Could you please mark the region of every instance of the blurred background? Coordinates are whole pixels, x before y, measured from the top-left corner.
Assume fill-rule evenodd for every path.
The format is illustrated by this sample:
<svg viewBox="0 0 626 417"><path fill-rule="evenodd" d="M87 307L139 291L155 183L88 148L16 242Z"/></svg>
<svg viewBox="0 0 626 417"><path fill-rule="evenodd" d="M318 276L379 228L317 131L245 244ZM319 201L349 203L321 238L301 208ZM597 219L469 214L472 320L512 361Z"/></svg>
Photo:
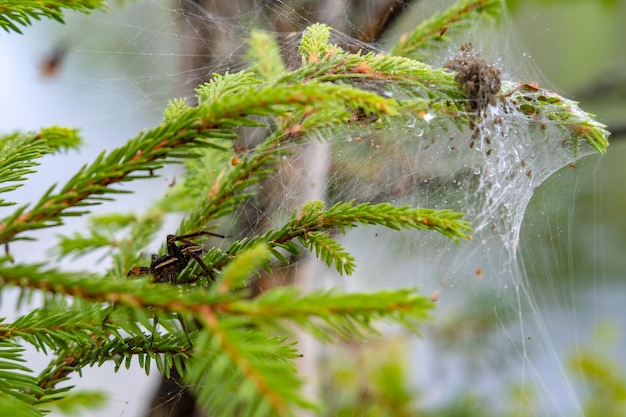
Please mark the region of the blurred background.
<svg viewBox="0 0 626 417"><path fill-rule="evenodd" d="M537 189L525 216L520 244L520 263L555 350L563 364L562 371L571 380L588 415L622 415L626 401L626 347L626 215L626 115L626 0L510 0L507 24L521 54L520 65L533 68L518 73L579 102L613 133L607 155L586 157L574 167L565 167ZM1 74L0 128L4 133L53 125L80 127L86 143L81 152L43 158L38 174L15 194L17 201L24 204L38 198L52 183L61 183L104 150L110 150L158 123L169 99L180 96L190 78L181 62L180 46L186 42L178 31L178 4L145 0L110 5L110 12L68 16L66 26L43 20L24 30L24 34L0 34ZM147 379L141 370L116 376L110 367L87 370L79 386L109 390L110 401L106 409L88 413L94 416L142 416L157 380ZM546 415L527 405L535 400L528 393L517 395L515 381L507 385L508 394L496 401L501 407L480 409L485 393L474 392L471 380L454 383L455 389L437 401L422 400L433 415ZM452 362L472 348L480 352L491 339L486 335L495 328L505 328L496 317L468 307L457 314L475 317L470 337L460 335L453 316L444 317L437 328L428 330L450 343ZM429 382L426 373L415 380L393 362L377 362L395 355L393 349L407 349L403 341L399 346L375 347L376 355L364 350L358 359L373 365L372 372L387 372L379 384L405 378L406 386L393 386L394 392L412 398L426 395ZM136 210L163 192L178 173L177 167L168 167L157 180L133 184L133 194L92 210L96 212ZM337 404L336 415L341 415L341 403L349 411L351 399L363 407L369 399L337 388L357 383L346 369L327 381L329 401ZM58 230L43 230L35 234L43 249L35 254L29 245L12 244L11 252L17 260L50 261ZM408 12L418 20L444 8L452 1L415 1ZM70 268L104 270L107 266L96 258L80 258ZM15 317L15 300L3 293L0 316ZM85 224L78 220L63 227L64 235L79 229ZM420 356L426 348L413 346L412 363L419 367ZM245 22L229 22L223 29L245 29ZM33 367L46 365L45 359L33 353ZM342 359L340 351L328 356ZM541 376L549 386L550 375ZM161 242L156 242L151 250L156 251Z"/></svg>

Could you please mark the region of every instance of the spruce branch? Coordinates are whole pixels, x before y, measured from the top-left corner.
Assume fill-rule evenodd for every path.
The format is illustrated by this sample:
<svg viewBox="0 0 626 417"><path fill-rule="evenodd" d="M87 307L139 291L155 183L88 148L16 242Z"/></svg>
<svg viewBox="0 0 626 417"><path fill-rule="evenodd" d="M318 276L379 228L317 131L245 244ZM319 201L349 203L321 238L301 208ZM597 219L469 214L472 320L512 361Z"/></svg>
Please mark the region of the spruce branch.
<svg viewBox="0 0 626 417"><path fill-rule="evenodd" d="M7 0L0 5L0 26L7 32L13 31L21 34L20 26L28 26L32 24L32 20L41 20L41 18L48 18L56 20L63 24L64 10L62 9L72 10L88 14L95 10L105 8L106 2L102 0L79 0L69 1L49 0L45 2L34 0Z"/></svg>
<svg viewBox="0 0 626 417"><path fill-rule="evenodd" d="M56 247L58 256L63 257L74 253L77 257L87 255L88 253L101 248L112 246L112 237L105 232L97 228L89 227L88 230L88 235L82 232L76 232L71 236L60 236Z"/></svg>
<svg viewBox="0 0 626 417"><path fill-rule="evenodd" d="M334 264L339 274L352 275L356 266L356 259L335 240L326 234L318 232L307 232L306 235L299 238L300 243L306 247L309 251L313 253L330 267Z"/></svg>
<svg viewBox="0 0 626 417"><path fill-rule="evenodd" d="M203 295L196 292L182 294L174 286L164 286L146 285L145 280L121 280L116 277L106 276L102 277L96 274L64 271L41 264L18 264L0 266L0 284L5 285L13 285L25 289L37 289L52 294L73 296L92 301L114 303L133 307L132 312L135 316L132 320L138 320L150 326L148 316L142 313L142 309L154 306L166 311L193 311L200 304L216 304L218 297L207 293ZM190 299L188 303L184 300Z"/></svg>
<svg viewBox="0 0 626 417"><path fill-rule="evenodd" d="M356 336L363 337L370 336L378 332L373 323L382 320L400 324L411 331L419 333L418 326L429 318L430 311L434 306L433 302L427 297L420 295L415 289L406 289L376 292L375 296L365 293L342 294L335 291L317 291L305 294L298 288L290 287L279 287L265 293L251 301L241 302L234 302L220 311L248 318L261 325L277 325L283 328L279 321L291 321L326 342L336 338L350 339Z"/></svg>
<svg viewBox="0 0 626 417"><path fill-rule="evenodd" d="M45 369L41 371L37 378L37 384L43 391L35 397L40 404L59 400L65 395L67 388L57 386L68 379L74 373L80 373L84 367L99 366L106 362L114 362L116 372L122 367L128 369L135 358L140 367L149 375L152 362L154 362L158 371L167 377L172 369L182 370L191 354L190 349L183 347L185 339L175 334L162 335L157 339L142 334L138 336L95 339L89 344L77 344L58 351L56 355Z"/></svg>
<svg viewBox="0 0 626 417"><path fill-rule="evenodd" d="M258 244L240 253L224 268L220 283L220 290L226 293L225 289L230 291L244 287L248 284L250 277L254 276L258 268L262 267L269 268L267 262L270 252L269 248L263 244Z"/></svg>
<svg viewBox="0 0 626 417"><path fill-rule="evenodd" d="M34 270L32 266L18 265L0 267L0 275L3 285L20 285L21 287L44 290L50 293L78 297L91 301L115 303L120 306L129 307L124 314L129 317L127 323L126 331L138 337L143 334L140 327L134 326L133 322L140 322L144 328L153 327L149 315L143 313L150 307L164 312L189 314L196 317L201 317L208 314L226 313L233 314L241 307L231 307L245 296L245 292L225 292L224 286L219 290L188 290L183 292L172 286L155 284L147 285L142 280L108 280L94 276L85 279L85 274L76 273L68 279L69 273L56 270L51 268ZM59 347L60 340L72 340L76 343L85 344L89 334L103 336L103 331L94 327L93 319L62 325L71 319L71 315L60 315L60 318L50 318L46 322L34 315L43 313L37 313L23 320L39 320L37 328L22 331L21 321L9 327L0 327L6 337L19 336L39 347ZM49 336L49 327L60 326L55 329L66 333L61 339L54 339ZM387 304L387 310L393 317L390 298L383 297L379 301ZM231 285L239 286L238 281L230 279Z"/></svg>
<svg viewBox="0 0 626 417"><path fill-rule="evenodd" d="M421 93L432 99L453 99L459 96L452 76L443 69L436 68L415 60L391 54L385 55L370 53L364 54L358 53L347 53L337 46L328 43L328 39L331 28L321 24L314 24L304 33L300 48L304 65L298 69L286 74L281 77L283 82L291 82L313 78L317 80L329 82L344 81L351 81L361 88L368 87L367 82L384 85L406 87L408 92Z"/></svg>
<svg viewBox="0 0 626 417"><path fill-rule="evenodd" d="M389 52L392 55L407 57L420 61L427 61L430 55L428 51L438 49L447 46L450 40L457 37L478 20L492 20L498 17L503 6L503 2L499 0L463 0L455 3L443 12L435 14L415 28L410 34L403 35L399 41Z"/></svg>
<svg viewBox="0 0 626 417"><path fill-rule="evenodd" d="M539 124L543 130L546 123L554 123L558 126L566 129L574 144L576 150L577 141L582 139L590 145L600 154L605 153L609 143L608 138L609 134L604 125L595 120L593 115L580 109L576 102L563 97L553 91L541 88L537 84L517 83L507 83L504 88L510 91L502 96L509 102L513 104L519 112L527 117L529 124Z"/></svg>
<svg viewBox="0 0 626 417"><path fill-rule="evenodd" d="M54 400L54 402L48 402L45 404L46 408L52 408L65 415L80 415L80 413L86 414L85 411L99 409L105 407L108 399L102 391L90 390L82 390L74 392L67 390L65 391L62 397Z"/></svg>
<svg viewBox="0 0 626 417"><path fill-rule="evenodd" d="M112 319L132 337L122 337L117 333L113 339L92 338L104 330L93 329L92 337L87 343L82 336L74 340L73 347L64 354L62 349L59 356L39 377L38 384L46 390L39 398L52 400L63 393L55 389L56 385L85 366L99 364L105 361L114 361L117 367L130 364L132 357L137 357L141 366L147 370L151 361L156 361L160 372L167 374L172 367L181 367L189 354L180 348L185 342L180 338L153 338L149 343L142 329L130 324L137 320L146 328L150 328L149 318L140 313L148 306L164 311L175 311L190 314L206 327L207 332L199 332L194 339L194 352L188 377L198 391L199 398L212 406L225 407L228 396L216 395L216 389L231 390L230 381L244 381L236 399L245 400L246 407L255 412L266 407L280 414L289 403L309 407L297 391L298 379L294 379L288 384L279 384L276 378L285 381L287 371L295 377L293 366L289 360L296 354L290 344L285 344L285 338L267 339L266 333L250 331L250 325L287 329L281 321L293 322L317 335L343 337L374 334L373 320L381 318L395 322L412 329L425 318L432 303L411 290L383 293L379 296L320 293L300 295L297 288L277 288L252 301L243 298L245 293L219 295L210 291L189 291L182 293L175 288L160 286L129 285L130 281L118 281L94 283L92 279L79 278L63 283L66 275L55 277L50 270L38 277L30 271L31 286L60 294L78 296L91 300L116 300L118 304L126 306L127 325ZM76 329L80 333L90 328L84 322L90 318L79 318L80 324L70 324L71 314L46 319L45 326L64 328L66 333ZM26 286L24 274L19 274L20 266L1 268L0 275L6 283L18 282ZM23 336L25 332L17 333L13 328L29 327L29 322L37 322L37 312L12 327L13 336ZM38 342L41 346L55 344L47 340ZM30 336L24 340L32 341Z"/></svg>
<svg viewBox="0 0 626 417"><path fill-rule="evenodd" d="M422 116L429 113L440 117L455 124L460 128L470 120L467 112L463 111L463 103L470 98L457 83L454 72L432 67L417 60L402 57L403 53L393 50L389 55L346 53L338 47L327 45L330 30L327 26L318 24L313 26L304 34L301 49L304 61L308 64L284 76L283 81L290 82L294 80L312 78L329 82L345 81L371 88L366 82L378 83L383 86L400 91L409 96L408 100L398 99L398 109L402 115ZM505 102L512 104L519 113L534 116L544 115L548 121L555 122L564 128L576 151L578 141L582 139L591 145L598 153L603 153L608 145L608 134L603 125L594 120L592 115L578 109L577 103L534 85L521 83L515 89L505 82L508 87L498 94ZM430 30L443 22L468 24L477 15L496 16L501 6L501 1L463 1L457 3L441 15L433 17L423 28ZM420 29L418 39L424 33Z"/></svg>
<svg viewBox="0 0 626 417"><path fill-rule="evenodd" d="M341 233L345 233L346 229L353 228L356 224L379 225L396 230L413 228L420 230L427 229L436 231L456 241L460 238L469 239L469 237L465 232L470 230L469 223L460 219L463 213L456 213L449 210L439 210L419 208L415 208L408 206L398 207L388 203L373 204L365 203L355 205L354 202L338 203L324 211L320 206L320 202L312 202L305 205L293 224L293 229L304 228L308 230L327 230L331 228L338 228Z"/></svg>
<svg viewBox="0 0 626 417"><path fill-rule="evenodd" d="M6 415L14 417L39 417L43 416L43 412L26 403L10 395L0 391L0 408Z"/></svg>
<svg viewBox="0 0 626 417"><path fill-rule="evenodd" d="M282 59L279 46L274 35L258 30L253 30L250 35L248 42L249 47L247 55L250 62L250 70L265 80L271 80L286 71L285 65Z"/></svg>
<svg viewBox="0 0 626 417"><path fill-rule="evenodd" d="M237 210L242 202L249 198L251 187L258 184L274 172L281 156L285 155L286 151L282 146L288 143L296 143L317 130L344 126L351 123L352 114L345 108L359 109L374 114L396 114L396 110L391 101L370 92L361 90L348 85L322 83L312 80L298 84L270 84L265 91L260 85L253 84L252 95L267 94L281 96L285 102L291 101L291 93L295 99L303 101L303 107L298 106L300 111L289 114L277 108L279 128L274 134L268 136L264 142L253 149L240 162L234 153L227 159L232 162L235 157L238 162L225 165L214 152L199 153L200 157L186 161L187 171L192 173L185 178L186 183L183 188L188 201L195 201L195 207L188 210L180 230L198 230L211 221ZM222 96L224 87L220 85L226 77L237 77L229 74L217 79L218 86L213 86L213 82L204 85L199 92L200 101L220 99L221 103L232 98ZM254 105L255 98L249 96L242 99L243 104ZM207 189L211 190L209 194L202 191ZM223 167L216 169L215 165Z"/></svg>
<svg viewBox="0 0 626 417"><path fill-rule="evenodd" d="M411 288L370 294L342 294L335 291L304 293L297 288L274 288L251 300L245 288L262 269L272 270L271 256L287 264L305 247L344 275L354 272L355 260L332 236L360 225L378 225L394 229L433 230L457 242L469 238L469 226L457 212L379 204L341 202L326 208L321 200L306 203L285 222L264 233L235 240L226 250L211 248L206 251L196 242L178 240L178 247L161 250L165 266L193 253L172 281L174 285L151 283L146 279L122 279L147 244L154 239L165 214L178 211L186 214L178 230L183 234L204 230L239 209L240 204L260 193L260 184L276 171L293 144L344 131L347 126L381 131L414 117L436 116L439 123L471 128L478 115L468 111L469 90L459 85L459 66L453 72L412 60L478 16L495 16L499 8L495 1L463 1L423 24L393 51L404 56L351 53L329 42L330 26L313 25L305 31L300 46L302 67L289 72L280 56L278 43L266 33L256 32L249 41L252 70L216 76L196 89L198 106L189 106L184 99L171 101L160 124L81 168L63 187L52 186L36 204L20 207L0 222L0 243L6 244L28 230L61 225L65 217L86 214L85 208L127 191L116 185L152 177L165 163L183 163L186 176L144 215L116 214L92 217L86 232L61 238L59 255L77 255L104 248L114 261L110 273L71 272L42 263L8 264L8 255L0 259L0 285L20 287L24 298L37 290L45 294L44 305L10 323L0 322L0 405L18 415L41 415L34 407L67 398L69 388L59 386L73 373L80 373L84 367L113 362L117 371L136 362L148 373L152 363L167 377L174 368L190 384L205 408L218 415L291 415L293 408L316 409L299 391L302 380L295 371L296 345L290 338L294 325L324 340L364 338L377 333L375 321L393 322L415 332L428 317L434 303ZM529 125L550 121L566 130L574 144L583 139L602 154L608 144L606 130L573 102L531 85L505 83L504 92L496 91L493 98L526 117ZM77 145L76 131L49 128L36 134L10 135L0 140L0 182L9 182L0 192L13 191L33 169L37 157ZM0 6L0 24L12 30L44 15L59 19L61 10L53 2L38 9L24 1L8 19ZM51 355L49 366L36 376L22 363L22 349L17 339ZM256 146L241 151L235 143L241 127L264 127L269 134ZM153 268L137 268L155 275Z"/></svg>
<svg viewBox="0 0 626 417"><path fill-rule="evenodd" d="M299 390L302 383L297 376L293 360L299 356L292 343L287 341L285 337L269 337L264 333L249 329L245 329L229 320L218 320L214 315L205 315L205 323L210 332L204 332L197 341L198 354L194 355L186 380L191 383L201 405L208 410L220 410L224 415L261 416L267 415L286 416L292 415L294 406L307 409L315 409L314 405L303 399ZM231 395L233 386L238 386L236 396Z"/></svg>
<svg viewBox="0 0 626 417"><path fill-rule="evenodd" d="M204 102L196 108L187 107L179 110L174 119L166 120L156 128L141 134L124 145L108 154L102 153L90 166L84 166L57 194L53 193L54 187L50 188L33 208L27 211L28 206L22 206L0 222L0 244L9 242L18 234L24 231L61 225L63 217L84 215L88 211L79 211L74 208L93 205L110 199L107 195L128 192L110 187L115 184L149 177L166 162L170 163L195 156L191 149L198 147L222 147L221 140L235 138L232 127L242 125L259 125L250 119L251 115L281 115L287 112L309 109L318 110L331 124L349 121L349 114L346 107L363 109L372 113L394 113L394 107L390 101L371 93L347 86L324 84L313 81L305 84L293 85L274 85L258 88L242 86L237 95L225 94L220 99ZM216 94L206 86L199 95L205 94L209 97ZM137 171L149 173L141 175Z"/></svg>
<svg viewBox="0 0 626 417"><path fill-rule="evenodd" d="M470 239L466 233L470 228L467 222L460 220L462 214L444 210L416 209L408 206L402 207L397 207L388 203L373 205L367 203L356 205L352 202L337 204L327 210L322 210L322 202L310 202L303 207L301 213L296 217L292 217L289 233L280 238L274 240L276 245L284 244L287 237L297 236L301 243L314 252L328 265L334 264L339 273L351 274L355 266L354 258L348 253L335 241L328 236L317 232L337 229L342 235L349 229L359 224L384 226L395 230L406 229L428 229L436 231L456 241L460 238Z"/></svg>
<svg viewBox="0 0 626 417"><path fill-rule="evenodd" d="M116 249L120 254L132 259L133 263L136 259L131 255L141 249L152 241L163 220L163 216L168 212L162 205L158 204L141 216L131 213L113 213L94 215L90 216L85 230L68 235L59 235L58 243L54 249L54 254L61 258L72 255L76 257L84 256L98 249L107 249L107 254L111 254ZM120 267L121 269L114 268L114 272L121 276L127 272L130 261L124 261ZM129 228L134 240L118 238L119 232Z"/></svg>
<svg viewBox="0 0 626 417"><path fill-rule="evenodd" d="M289 260L280 252L283 250L293 255L300 255L301 247L296 244L296 239L305 247L319 255L329 266L334 263L338 272L349 274L355 269L354 258L343 249L340 244L324 233L335 232L343 233L358 225L379 225L395 230L408 229L433 230L456 241L471 238L466 232L470 230L469 225L466 221L461 220L462 214L446 210L437 210L407 207L398 207L388 203L372 205L368 203L357 204L353 202L339 203L325 210L323 201L312 201L305 204L299 213L294 213L288 221L279 229L272 229L261 235L236 241L223 253L219 251L210 251L204 258L205 262L217 270L221 269L241 252L261 243L267 244L272 255L282 263L288 264Z"/></svg>
<svg viewBox="0 0 626 417"><path fill-rule="evenodd" d="M48 154L77 148L82 143L77 130L60 127L49 127L36 132L30 132L25 134L15 133L0 138L0 183L14 183L0 188L0 193L10 192L22 186L22 182L27 179L27 175L36 172L33 168L40 164L35 160ZM16 204L0 198L0 206L8 206Z"/></svg>
<svg viewBox="0 0 626 417"><path fill-rule="evenodd" d="M9 324L0 324L0 340L8 340L13 337L19 337L33 346L38 350L45 352L49 350L54 351L67 348L69 344L76 344L81 345L92 344L94 336L104 338L108 336L96 319L103 317L90 308L73 308L68 311L63 311L62 305L55 308L36 309Z"/></svg>
<svg viewBox="0 0 626 417"><path fill-rule="evenodd" d="M24 348L12 340L0 340L0 395L5 396L10 396L25 404L32 405L34 401L33 395L43 394L42 389L38 387L36 378L32 374L32 370L22 364L27 361L23 358Z"/></svg>

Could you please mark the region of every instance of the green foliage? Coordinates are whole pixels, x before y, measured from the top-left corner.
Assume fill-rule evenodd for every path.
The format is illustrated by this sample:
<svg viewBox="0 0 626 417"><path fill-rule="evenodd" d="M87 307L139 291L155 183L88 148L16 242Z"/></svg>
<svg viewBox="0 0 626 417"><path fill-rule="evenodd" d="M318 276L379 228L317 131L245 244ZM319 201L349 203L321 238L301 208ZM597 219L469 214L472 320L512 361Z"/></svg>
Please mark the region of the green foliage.
<svg viewBox="0 0 626 417"><path fill-rule="evenodd" d="M349 344L331 350L331 354L326 357L324 361L325 370L323 383L324 387L325 401L329 406L324 415L340 417L357 415L371 417L424 415L419 412L417 407L419 399L414 391L409 388L409 377L406 366L397 359L406 357L404 350L397 341L384 346L377 344L373 346Z"/></svg>
<svg viewBox="0 0 626 417"><path fill-rule="evenodd" d="M16 133L0 137L0 160L2 164L0 168L0 183L14 183L0 188L0 193L10 192L22 186L21 182L25 181L27 175L36 172L33 168L39 165L36 159L55 152L75 149L82 143L75 130L58 127L43 128L38 132L32 132L24 134ZM0 198L0 206L7 206L15 204Z"/></svg>
<svg viewBox="0 0 626 417"><path fill-rule="evenodd" d="M355 416L383 417L387 416L464 417L480 416L485 417L524 417L536 415L538 399L532 386L523 382L518 386L512 386L504 402L472 393L472 387L468 387L466 393L443 405L421 404L425 394L414 387L407 372L406 359L409 346L402 337L396 337L383 344L366 344L346 343L330 348L323 361L323 388L324 402L329 405L322 415L333 416ZM619 353L608 351L616 346L615 340L607 340L607 331L614 335L617 329L603 327L594 339L594 348L583 348L571 356L568 368L569 373L577 377L585 385L586 391L580 398L585 416L596 417L604 416L611 417L623 416L626 410L626 382L623 369L615 367ZM500 404L501 409L494 407L494 403Z"/></svg>
<svg viewBox="0 0 626 417"><path fill-rule="evenodd" d="M608 8L614 8L619 4L619 0L599 0L598 2L604 6ZM526 1L525 4L540 3L565 3L565 2L569 3L573 0L536 0L533 2ZM509 8L512 9L520 6L521 0L506 0L506 3ZM594 2L598 0L596 0L590 0ZM589 0L583 0L588 2ZM582 1L578 0L576 1Z"/></svg>
<svg viewBox="0 0 626 417"><path fill-rule="evenodd" d="M253 31L250 36L248 57L250 61L250 69L261 78L266 80L270 80L286 71L280 52L280 48L274 36L266 32L257 31Z"/></svg>
<svg viewBox="0 0 626 417"><path fill-rule="evenodd" d="M84 410L97 409L106 405L107 397L98 391L78 391L76 392L70 392L66 393L58 400L54 402L54 408L59 412L66 415L80 415Z"/></svg>
<svg viewBox="0 0 626 417"><path fill-rule="evenodd" d="M521 113L528 116L529 120L539 120L545 122L555 122L569 130L569 135L574 141L575 148L578 141L582 139L593 147L598 153L603 154L608 146L608 134L603 125L593 119L593 115L582 111L576 106L577 102L562 97L552 91L541 88L533 84L519 83L514 87L510 85L511 91L505 95L510 97L511 101Z"/></svg>
<svg viewBox="0 0 626 417"><path fill-rule="evenodd" d="M611 417L623 416L626 412L626 370L615 365L620 362L617 358L621 356L621 352L618 353L616 348L618 343L614 335L621 336L622 332L610 323L605 323L597 328L593 338L594 344L576 351L570 358L569 367L579 380L584 382L587 393L587 400L584 404L585 415L591 417L598 417L602 416Z"/></svg>
<svg viewBox="0 0 626 417"><path fill-rule="evenodd" d="M409 34L405 36L391 49L390 54L407 57L422 61L427 60L433 51L448 46L449 41L457 37L478 19L483 20L493 20L499 16L502 7L501 0L461 0L443 12L437 13L419 25Z"/></svg>
<svg viewBox="0 0 626 417"><path fill-rule="evenodd" d="M37 380L31 375L32 371L26 366L22 364L26 361L23 358L24 348L17 343L9 340L3 339L0 343L0 356L3 360L0 360L0 392L4 395L9 395L27 404L32 404L34 400L32 393L35 395L42 393L42 389L37 385Z"/></svg>
<svg viewBox="0 0 626 417"><path fill-rule="evenodd" d="M220 323L216 321L208 326L212 333L204 332L196 341L196 352L190 364L190 371L187 375L187 379L194 387L209 386L212 388L200 390L198 399L203 408L209 410L220 410L225 415L259 416L266 415L287 415L294 405L312 409L312 405L301 397L299 390L302 381L297 377L296 369L293 360L299 356L293 342L288 342L285 337L268 336L268 333L252 330L243 330L238 323ZM234 399L230 394L233 388L237 386L237 394Z"/></svg>
<svg viewBox="0 0 626 417"><path fill-rule="evenodd" d="M89 13L95 9L103 9L107 2L101 0L53 1L42 2L35 0L9 0L4 2L0 6L0 25L5 31L9 32L13 31L18 33L22 33L18 25L25 26L31 25L33 19L38 20L44 17L53 19L63 23L64 9L74 10L84 13Z"/></svg>
<svg viewBox="0 0 626 417"><path fill-rule="evenodd" d="M178 286L150 282L149 278L126 279L127 272L138 265L151 265L139 254L156 238L165 215L177 212L185 214L176 234L183 235L218 226L261 192L260 185L279 169L280 163L294 145L346 129L385 130L427 111L436 114L441 123L467 128L472 124L463 104L464 95L451 72L403 56L350 53L328 42L331 28L316 23L304 32L300 46L302 66L289 72L279 56L277 42L265 33L252 33L250 44L251 71L219 75L196 90L198 106L191 106L184 100L172 100L160 125L142 132L119 148L101 154L61 186L52 186L36 203L20 206L0 222L0 245L30 237L25 234L39 228L59 227L67 217L85 216L90 206L107 202L127 190L116 188L119 183L153 178L166 163L181 163L186 175L144 214L107 214L90 217L85 231L60 237L56 256L80 256L99 250L112 264L106 273L72 272L49 264L10 263L8 254L0 260L0 287L17 286L26 300L36 291L45 295L43 305L11 322L0 322L0 407L16 415L41 415L44 408L82 402L80 396L70 398L63 382L86 367L112 362L118 371L137 362L148 374L153 363L164 376L176 369L197 396L201 405L214 414L252 416L291 415L296 408L319 409L299 392L302 380L293 363L299 355L293 329L297 328L327 342L370 338L378 334L377 323L383 320L417 333L433 307L432 301L412 288L366 294L346 294L336 291L305 292L295 287L277 287L251 299L247 289L259 273L293 263L305 248L347 276L358 266L335 236L362 224L439 233L459 243L470 238L468 224L458 212L377 203L339 202L328 207L321 201L308 201L272 229L230 240L225 250L213 246L200 256L209 273L195 260L178 276ZM607 145L604 127L576 109L574 103L523 84L498 97L521 114L529 116L529 125L550 119L566 131L574 144L582 138L602 153ZM0 181L9 182L0 192L14 191L32 170L40 156L79 145L75 130L48 127L35 134L12 134L0 140ZM495 2L462 2L429 22L394 51L409 56L441 35L441 25L460 25L480 13L494 14ZM51 2L47 8L25 2L4 4L3 21L30 24L30 19L45 16L61 19L59 6ZM48 366L36 376L22 361L23 342L51 357ZM264 128L267 134L257 145L243 151L233 145L243 127ZM384 380L399 378L400 370L390 366ZM381 89L401 92L393 99L377 94ZM405 391L380 393L401 396L400 402L409 400ZM95 7L89 3L72 3L74 8ZM13 23L3 26L17 30Z"/></svg>

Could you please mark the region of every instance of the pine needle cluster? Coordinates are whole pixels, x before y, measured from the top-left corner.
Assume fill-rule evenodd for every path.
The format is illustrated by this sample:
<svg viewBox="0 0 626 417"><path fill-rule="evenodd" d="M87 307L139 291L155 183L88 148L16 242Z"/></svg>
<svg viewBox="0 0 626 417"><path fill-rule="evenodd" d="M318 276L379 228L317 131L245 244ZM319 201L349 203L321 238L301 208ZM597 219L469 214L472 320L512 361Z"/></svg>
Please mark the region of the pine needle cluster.
<svg viewBox="0 0 626 417"><path fill-rule="evenodd" d="M300 43L301 67L288 71L277 51L276 41L268 33L252 32L249 44L251 67L246 71L218 75L197 89L197 105L190 106L183 100L172 100L161 123L79 169L64 185L52 187L32 204L19 206L0 222L0 241L7 249L0 259L1 288L18 287L26 298L35 291L44 294L44 304L13 321L0 320L0 409L13 416L40 416L55 404L86 401L62 383L86 367L112 362L118 371L134 362L150 373L152 363L166 377L175 369L196 394L201 406L215 415L265 416L289 415L299 408L319 409L299 391L302 380L293 362L299 355L293 328L299 328L327 342L377 335L376 321L396 323L416 332L433 307L432 301L414 289L355 294L327 291L305 293L295 287L278 287L250 299L248 287L261 270L271 270L292 261L306 249L342 274L350 275L356 262L335 237L356 226L377 225L396 230L411 229L440 233L458 242L470 238L468 224L459 212L346 201L327 207L323 201L310 201L298 209L281 225L262 234L231 239L226 249L211 248L200 254L203 265L193 259L177 278L178 286L152 283L149 276L128 280L127 274L134 266L152 263L140 255L148 243L162 238L157 233L166 213L185 213L176 236L211 228L259 192L258 185L273 173L291 146L353 126L366 129L383 129L427 111L450 123L466 129L470 120L463 104L464 95L450 70L432 67L413 59L426 42L433 42L476 16L497 14L496 2L462 1L451 10L422 24L387 55L350 53L329 42L330 27L315 23L304 32ZM123 191L116 184L153 178L165 164L182 164L188 174L144 214L108 214L89 217L89 227L82 233L59 238L58 258L104 250L112 264L107 273L73 272L46 264L13 263L8 249L11 241L29 239L32 230L61 226L68 217L87 216L90 206L106 203ZM14 133L0 137L0 192L7 194L22 185L43 155L79 146L81 140L74 129L52 127L29 133ZM522 85L502 97L527 114L532 113L562 123L573 141L586 140L602 153L607 146L605 130L587 115L571 110L572 103L530 85ZM0 7L0 24L14 32L42 16L60 20L65 6L85 11L101 6L101 2L9 2ZM260 144L243 152L234 145L240 127L270 126L268 135ZM49 356L49 365L36 375L24 361L24 343ZM402 98L392 99L378 93L382 88L403 92ZM2 206L16 205L9 198L0 200ZM178 246L191 251L189 243Z"/></svg>

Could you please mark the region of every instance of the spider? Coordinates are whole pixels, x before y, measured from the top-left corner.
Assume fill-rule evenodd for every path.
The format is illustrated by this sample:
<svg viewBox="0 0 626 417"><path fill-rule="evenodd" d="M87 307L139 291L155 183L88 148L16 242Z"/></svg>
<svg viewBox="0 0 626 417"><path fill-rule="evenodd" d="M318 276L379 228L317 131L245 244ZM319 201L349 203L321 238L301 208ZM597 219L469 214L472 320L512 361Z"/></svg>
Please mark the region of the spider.
<svg viewBox="0 0 626 417"><path fill-rule="evenodd" d="M211 271L200 257L205 251L203 247L193 242L191 239L201 236L212 236L224 238L224 236L206 231L200 231L195 233L184 235L167 235L166 241L168 253L163 255L152 254L151 259L151 263L149 267L143 266L135 266L128 272L127 277L132 277L146 275L152 275L154 283L169 283L177 286L179 274L185 269L192 258L199 264L212 281ZM181 314L177 313L178 319L185 333L189 345L192 346L192 344L186 324ZM154 327L158 326L158 316L154 315ZM181 242L180 246L176 242ZM152 346L152 339L150 346Z"/></svg>
<svg viewBox="0 0 626 417"><path fill-rule="evenodd" d="M209 277L211 277L211 271L200 257L205 251L203 247L190 240L200 236L212 236L224 238L224 236L206 231L200 231L195 233L184 235L167 235L166 241L168 253L163 255L152 254L151 259L151 263L149 267L141 266L133 266L126 276L130 277L146 275L152 275L154 283L169 283L177 286L179 274L185 269L192 258L199 264ZM181 242L180 246L175 242Z"/></svg>

